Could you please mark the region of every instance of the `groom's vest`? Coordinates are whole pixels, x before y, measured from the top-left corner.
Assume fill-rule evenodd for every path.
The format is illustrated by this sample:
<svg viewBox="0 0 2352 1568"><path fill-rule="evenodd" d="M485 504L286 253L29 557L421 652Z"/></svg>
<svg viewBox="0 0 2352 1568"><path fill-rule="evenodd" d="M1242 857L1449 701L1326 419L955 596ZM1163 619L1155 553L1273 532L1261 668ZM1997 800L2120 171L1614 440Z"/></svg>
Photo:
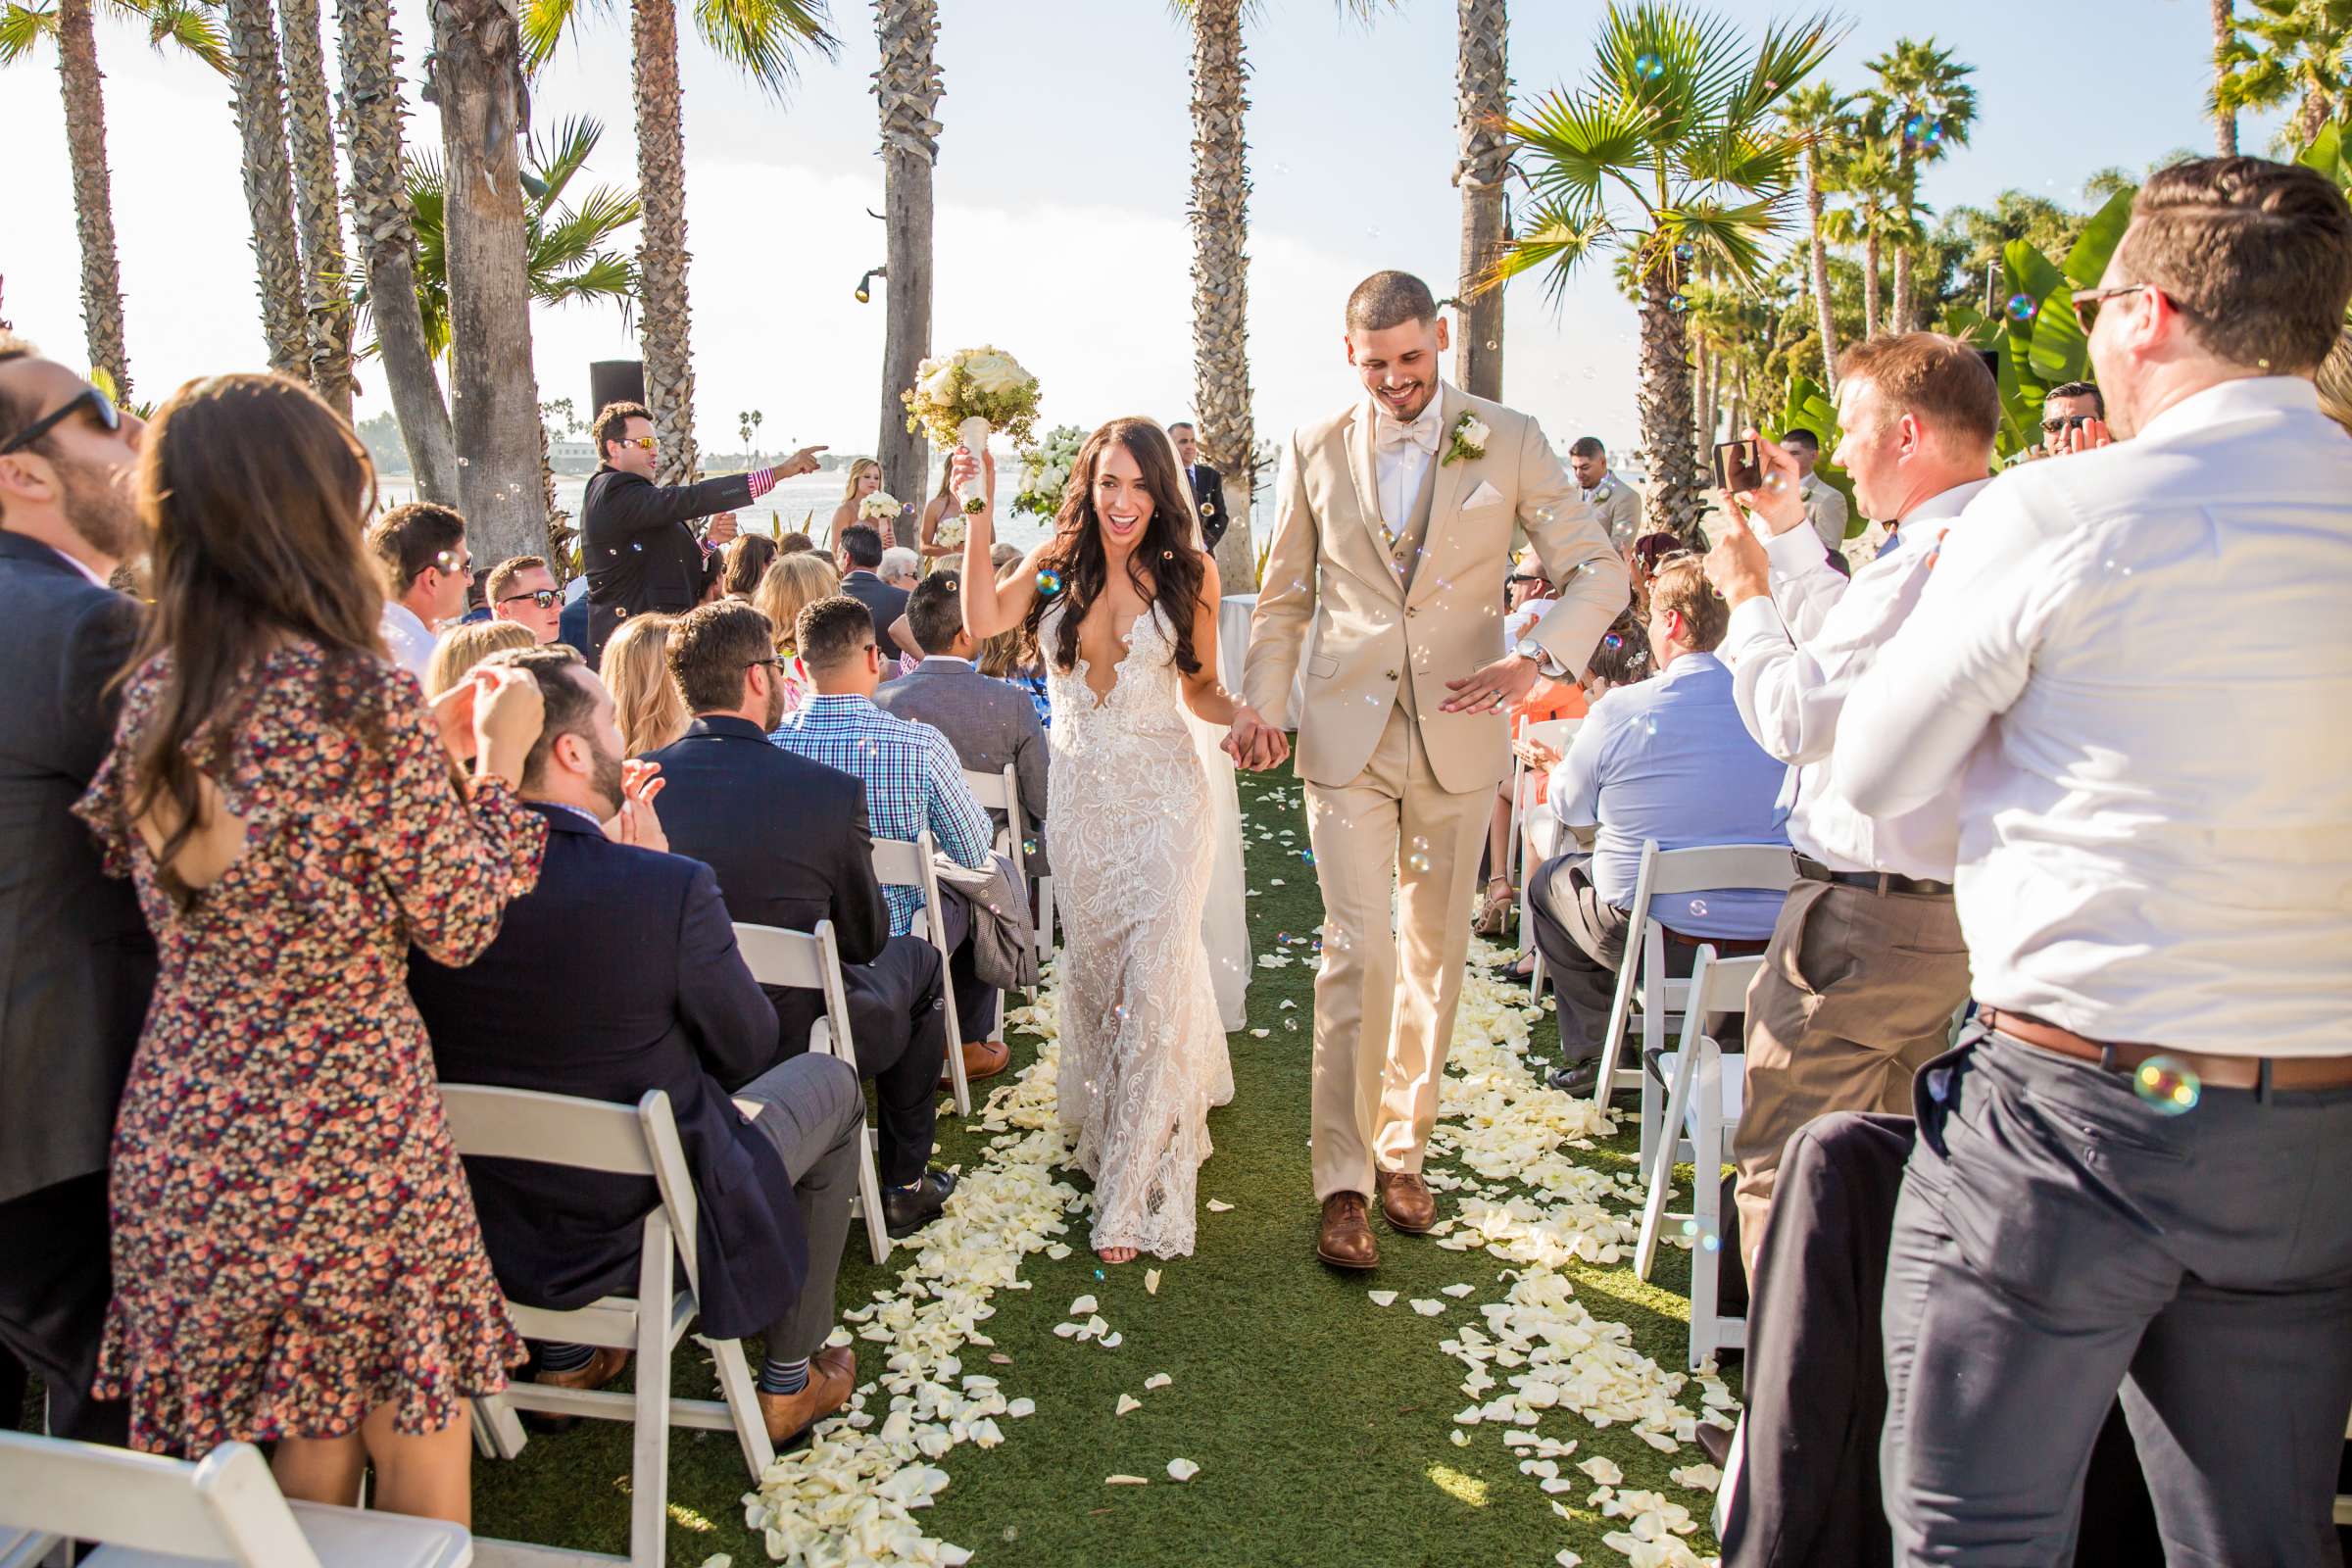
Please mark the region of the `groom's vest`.
<svg viewBox="0 0 2352 1568"><path fill-rule="evenodd" d="M1440 461L1434 456L1424 466L1411 514L1392 544L1392 558L1399 567L1401 580L1408 589L1424 560ZM1408 720L1417 723L1417 707L1412 680L1398 682L1397 705L1403 709Z"/></svg>

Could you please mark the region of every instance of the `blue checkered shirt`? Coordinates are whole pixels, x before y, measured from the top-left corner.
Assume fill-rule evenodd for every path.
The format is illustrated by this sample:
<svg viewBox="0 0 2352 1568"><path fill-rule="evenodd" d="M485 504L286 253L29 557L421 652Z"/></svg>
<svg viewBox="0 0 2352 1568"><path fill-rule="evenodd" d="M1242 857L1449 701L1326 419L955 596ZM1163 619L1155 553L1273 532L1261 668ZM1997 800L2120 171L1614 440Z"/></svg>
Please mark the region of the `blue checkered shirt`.
<svg viewBox="0 0 2352 1568"><path fill-rule="evenodd" d="M812 694L771 733L770 740L787 751L857 777L863 781L872 837L910 841L930 830L939 850L958 864L979 869L991 863L993 825L964 783L959 757L946 737L933 726L889 715L864 696ZM884 887L894 934L907 934L923 902L920 889L907 886Z"/></svg>

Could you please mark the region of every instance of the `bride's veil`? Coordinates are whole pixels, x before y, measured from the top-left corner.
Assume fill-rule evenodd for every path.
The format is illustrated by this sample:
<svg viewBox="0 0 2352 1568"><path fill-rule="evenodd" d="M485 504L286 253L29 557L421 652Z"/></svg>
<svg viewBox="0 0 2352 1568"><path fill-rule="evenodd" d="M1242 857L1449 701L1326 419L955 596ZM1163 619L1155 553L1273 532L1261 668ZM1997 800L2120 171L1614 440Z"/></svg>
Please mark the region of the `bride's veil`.
<svg viewBox="0 0 2352 1568"><path fill-rule="evenodd" d="M1222 1023L1228 1034L1246 1027L1247 996L1253 968L1246 906L1246 882L1235 761L1221 748L1228 731L1196 717L1187 707L1184 711L1208 782L1209 817L1206 825L1213 847L1212 878L1203 910L1202 939L1209 957ZM1196 549L1207 549L1197 510L1189 504L1192 543ZM1181 480L1185 467L1165 430L1159 429Z"/></svg>

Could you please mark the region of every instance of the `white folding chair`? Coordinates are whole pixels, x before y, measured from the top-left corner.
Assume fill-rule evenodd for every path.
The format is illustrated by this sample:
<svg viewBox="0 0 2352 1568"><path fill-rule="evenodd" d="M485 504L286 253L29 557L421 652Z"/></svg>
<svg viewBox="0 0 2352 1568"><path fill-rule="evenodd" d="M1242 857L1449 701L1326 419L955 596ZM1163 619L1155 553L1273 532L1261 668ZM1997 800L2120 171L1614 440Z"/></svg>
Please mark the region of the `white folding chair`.
<svg viewBox="0 0 2352 1568"><path fill-rule="evenodd" d="M1510 826L1502 873L1512 885L1521 883L1523 828L1530 805L1525 785L1530 771L1527 762L1514 753L1510 799ZM1580 716L1551 720L1520 722L1517 739L1537 742L1563 754L1583 720Z"/></svg>
<svg viewBox="0 0 2352 1568"><path fill-rule="evenodd" d="M1722 1172L1742 1108L1744 1056L1724 1053L1703 1027L1709 1013L1739 1010L1762 956L1720 958L1711 946L1701 946L1688 986L1680 1050L1659 1057L1659 1069L1672 1075L1663 1132L1648 1171L1648 1184L1635 1260L1638 1278L1648 1280L1662 1224L1669 1219L1693 1221L1697 1241L1692 1250L1689 1365L1694 1370L1720 1348L1744 1347L1744 1319L1722 1316L1718 1310L1722 1244ZM1693 1168L1693 1206L1688 1215L1665 1212L1680 1143L1673 1129L1688 1132Z"/></svg>
<svg viewBox="0 0 2352 1568"><path fill-rule="evenodd" d="M755 979L763 986L817 990L823 994L825 1015L811 1024L809 1049L812 1054L834 1055L857 1067L846 991L832 921L824 920L810 934L740 921L733 926L738 948ZM857 1210L862 1213L873 1262L886 1262L892 1249L882 1205L873 1127L860 1115ZM753 1114L757 1107L739 1100L738 1106Z"/></svg>
<svg viewBox="0 0 2352 1568"><path fill-rule="evenodd" d="M970 1090L961 1053L963 1037L951 969L951 956L940 911L942 898L934 861L935 840L927 829L913 841L874 839L872 861L877 880L884 886L911 886L919 889L924 901L913 932L931 942L940 955L948 1033L947 1055L955 1107L959 1116L971 1115Z"/></svg>
<svg viewBox="0 0 2352 1568"><path fill-rule="evenodd" d="M223 1444L196 1462L36 1435L0 1430L0 1561L30 1563L65 1541L76 1539L106 1544L79 1561L94 1568L202 1568L213 1563L244 1568L463 1568L472 1560L472 1543L464 1527L445 1521L284 1499L260 1449L241 1442Z"/></svg>
<svg viewBox="0 0 2352 1568"><path fill-rule="evenodd" d="M1661 851L1654 840L1643 841L1633 901L1628 909L1627 940L1604 1036L1594 1095L1601 1104L1618 1089L1639 1087L1642 1075L1640 1057L1630 1070L1617 1067L1620 1048L1632 1010L1641 1009L1642 1056L1664 1047L1667 1016L1682 1013L1689 983L1667 975L1665 924L1649 916L1651 902L1661 897L1718 890L1785 892L1796 878L1793 855L1786 845L1738 845ZM1645 1128L1641 1156L1645 1168L1651 1152Z"/></svg>
<svg viewBox="0 0 2352 1568"><path fill-rule="evenodd" d="M1015 766L1008 764L996 774L965 769L963 774L967 787L983 809L1004 811L1006 826L999 833L999 841L1013 864L1015 884L1026 892L1032 887L1025 837L1027 824ZM1051 949L1050 916L1045 913L1044 896L1041 892L1037 932L1037 946L1041 967ZM1004 1038L1005 1004L1001 992L989 1039L1001 1042Z"/></svg>
<svg viewBox="0 0 2352 1568"><path fill-rule="evenodd" d="M516 1330L526 1338L634 1350L634 1394L566 1389L516 1381L502 1395L483 1396L500 1457L514 1457L520 1447L516 1409L634 1423L629 1554L624 1558L583 1558L657 1568L663 1562L667 1507L669 1430L672 1425L735 1433L755 1484L774 1458L740 1341L697 1338L712 1354L722 1400L672 1398L670 1391L673 1350L699 1309L698 1202L666 1093L650 1090L635 1106L518 1089L447 1083L440 1086L449 1128L461 1155L524 1160L655 1181L661 1200L645 1217L636 1295L609 1296L577 1309L557 1310L507 1303ZM683 1290L673 1283L682 1263Z"/></svg>

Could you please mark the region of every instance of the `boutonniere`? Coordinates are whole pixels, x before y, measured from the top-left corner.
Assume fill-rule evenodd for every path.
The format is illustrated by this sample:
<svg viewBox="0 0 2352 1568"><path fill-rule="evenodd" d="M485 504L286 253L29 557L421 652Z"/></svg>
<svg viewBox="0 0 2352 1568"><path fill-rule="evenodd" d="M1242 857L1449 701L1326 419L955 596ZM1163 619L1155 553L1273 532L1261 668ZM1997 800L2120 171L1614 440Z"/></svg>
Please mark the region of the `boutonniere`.
<svg viewBox="0 0 2352 1568"><path fill-rule="evenodd" d="M1613 488L1609 482L1605 481L1592 492L1592 501L1596 504L1606 504L1613 493Z"/></svg>
<svg viewBox="0 0 2352 1568"><path fill-rule="evenodd" d="M1449 465L1458 461L1481 458L1485 455L1486 443L1491 433L1490 428L1472 413L1465 412L1452 427L1450 445L1440 466Z"/></svg>

